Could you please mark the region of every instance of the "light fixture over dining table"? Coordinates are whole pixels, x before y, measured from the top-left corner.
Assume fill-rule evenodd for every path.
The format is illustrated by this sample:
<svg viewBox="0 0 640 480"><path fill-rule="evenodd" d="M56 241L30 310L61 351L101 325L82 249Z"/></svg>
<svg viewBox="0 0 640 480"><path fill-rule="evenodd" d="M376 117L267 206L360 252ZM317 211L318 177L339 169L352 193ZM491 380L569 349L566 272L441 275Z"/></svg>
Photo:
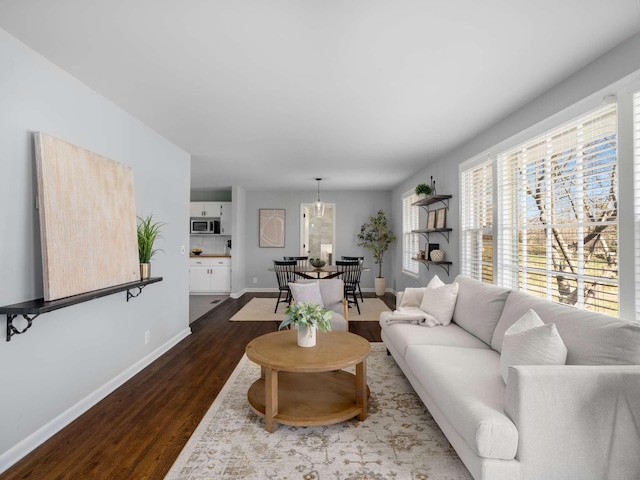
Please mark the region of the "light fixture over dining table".
<svg viewBox="0 0 640 480"><path fill-rule="evenodd" d="M319 192L319 188L320 182L323 178L315 178L318 183L318 187L317 200L314 205L314 212L315 216L320 217L324 216L325 205L320 199Z"/></svg>

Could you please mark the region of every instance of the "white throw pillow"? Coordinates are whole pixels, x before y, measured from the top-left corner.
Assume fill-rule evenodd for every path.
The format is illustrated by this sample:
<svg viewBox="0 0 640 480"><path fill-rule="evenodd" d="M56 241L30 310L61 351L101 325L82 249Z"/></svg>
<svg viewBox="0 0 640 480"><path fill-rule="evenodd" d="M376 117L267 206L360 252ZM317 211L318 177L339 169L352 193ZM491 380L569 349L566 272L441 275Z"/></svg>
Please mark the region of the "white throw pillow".
<svg viewBox="0 0 640 480"><path fill-rule="evenodd" d="M400 309L413 308L419 308L422 302L423 297L424 293L427 288L432 288L439 287L445 285L439 278L436 274L430 281L427 286L428 287L412 288L410 287L405 289L403 293L401 298L399 307Z"/></svg>
<svg viewBox="0 0 640 480"><path fill-rule="evenodd" d="M515 323L505 332L500 360L501 373L504 381L507 382L509 366L522 365L562 365L566 364L567 349L562 340L554 323L545 324L531 308Z"/></svg>
<svg viewBox="0 0 640 480"><path fill-rule="evenodd" d="M324 308L324 306L320 291L319 282L303 283L294 283L290 282L289 285L294 301L300 303L314 303L319 305Z"/></svg>
<svg viewBox="0 0 640 480"><path fill-rule="evenodd" d="M458 293L458 284L454 283L449 285L445 285L438 287L426 289L419 309L431 316L435 319L435 324L448 325L451 321L453 314Z"/></svg>

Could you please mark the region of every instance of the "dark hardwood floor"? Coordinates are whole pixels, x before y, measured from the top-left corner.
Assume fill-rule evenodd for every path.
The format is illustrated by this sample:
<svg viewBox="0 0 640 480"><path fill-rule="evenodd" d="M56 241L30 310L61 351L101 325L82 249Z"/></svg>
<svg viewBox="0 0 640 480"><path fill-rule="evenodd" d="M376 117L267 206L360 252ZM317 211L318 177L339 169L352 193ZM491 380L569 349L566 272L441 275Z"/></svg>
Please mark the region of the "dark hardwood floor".
<svg viewBox="0 0 640 480"><path fill-rule="evenodd" d="M241 298L228 300L208 314L191 324L192 334L0 476L0 480L17 479L110 479L162 479L168 471L242 356L247 343L257 336L277 330L278 322L229 322L229 318L255 296L272 296L264 294L245 294ZM350 322L350 331L373 341L381 341L379 322ZM384 300L392 310L395 305L395 296L386 293Z"/></svg>

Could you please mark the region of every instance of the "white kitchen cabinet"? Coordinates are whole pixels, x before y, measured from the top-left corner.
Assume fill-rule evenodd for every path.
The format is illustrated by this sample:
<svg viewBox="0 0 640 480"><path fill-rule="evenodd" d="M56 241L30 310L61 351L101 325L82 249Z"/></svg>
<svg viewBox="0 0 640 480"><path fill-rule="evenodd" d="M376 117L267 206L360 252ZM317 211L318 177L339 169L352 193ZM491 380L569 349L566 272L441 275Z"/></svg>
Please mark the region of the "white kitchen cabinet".
<svg viewBox="0 0 640 480"><path fill-rule="evenodd" d="M220 205L221 232L221 234L226 235L231 235L232 230L231 213L231 202L222 202Z"/></svg>
<svg viewBox="0 0 640 480"><path fill-rule="evenodd" d="M231 289L231 259L227 257L216 257L204 258L196 257L190 259L190 279L189 288L191 293L228 293Z"/></svg>
<svg viewBox="0 0 640 480"><path fill-rule="evenodd" d="M221 202L190 202L190 217L220 217L221 207Z"/></svg>

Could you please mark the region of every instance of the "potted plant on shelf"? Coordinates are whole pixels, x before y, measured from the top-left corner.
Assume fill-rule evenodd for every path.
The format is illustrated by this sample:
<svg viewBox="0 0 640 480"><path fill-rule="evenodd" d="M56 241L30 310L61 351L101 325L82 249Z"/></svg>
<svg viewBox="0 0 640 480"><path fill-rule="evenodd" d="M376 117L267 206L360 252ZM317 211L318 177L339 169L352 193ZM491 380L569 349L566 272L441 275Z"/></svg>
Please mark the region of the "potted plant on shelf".
<svg viewBox="0 0 640 480"><path fill-rule="evenodd" d="M326 310L316 303L312 303L296 302L289 306L285 312L286 318L280 323L279 330L290 325L295 325L297 328L297 341L299 346L304 347L311 347L316 345L316 330L320 330L326 332L331 330L331 319L333 315L333 311Z"/></svg>
<svg viewBox="0 0 640 480"><path fill-rule="evenodd" d="M140 267L140 274L141 280L147 280L150 276L150 261L155 253L163 250L153 248L156 239L160 237L160 233L161 227L165 225L165 223L153 221L153 216L152 214L146 217L138 217L139 222L137 226L137 232L138 248Z"/></svg>
<svg viewBox="0 0 640 480"><path fill-rule="evenodd" d="M431 186L427 185L428 184L420 183L422 184L418 184L415 188L415 194L420 197L423 197L431 195L432 191Z"/></svg>
<svg viewBox="0 0 640 480"><path fill-rule="evenodd" d="M357 237L359 242L358 245L370 249L374 257L374 261L379 267L378 275L375 279L375 287L376 295L383 296L386 289L385 279L382 275L382 265L384 253L395 239L395 235L389 230L384 212L381 209L376 216L369 217L369 222L363 224Z"/></svg>

